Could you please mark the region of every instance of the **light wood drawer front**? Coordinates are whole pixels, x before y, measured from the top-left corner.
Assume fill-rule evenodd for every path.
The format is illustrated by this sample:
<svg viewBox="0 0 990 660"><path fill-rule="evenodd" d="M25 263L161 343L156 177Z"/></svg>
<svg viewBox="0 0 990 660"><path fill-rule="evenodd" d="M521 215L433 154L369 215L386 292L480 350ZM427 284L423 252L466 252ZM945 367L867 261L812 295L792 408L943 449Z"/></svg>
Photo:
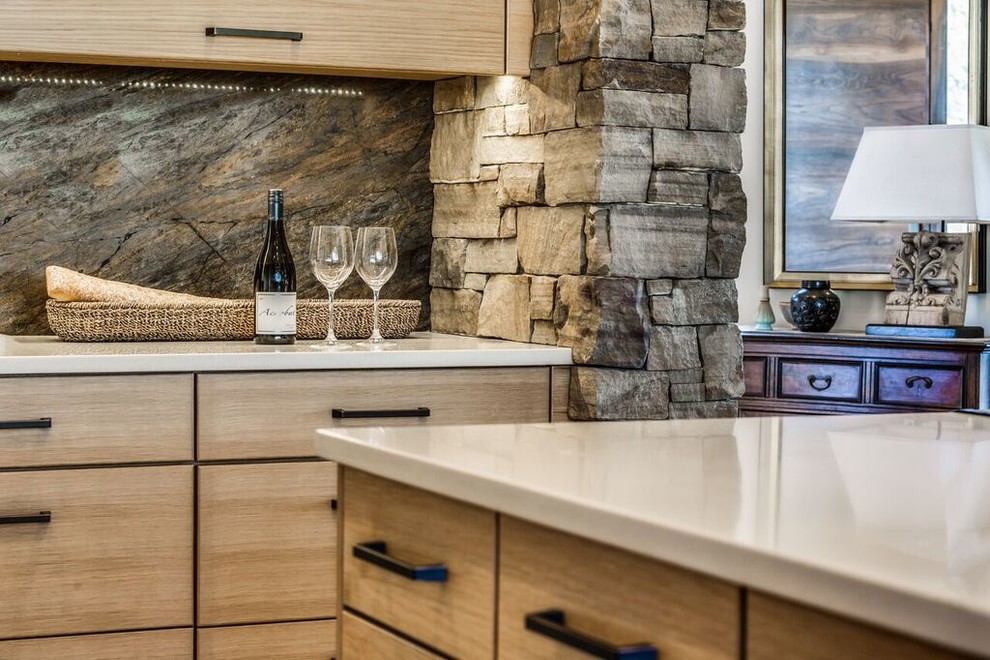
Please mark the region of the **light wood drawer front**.
<svg viewBox="0 0 990 660"><path fill-rule="evenodd" d="M950 409L961 407L963 400L963 373L961 368L942 368L926 366L910 367L878 365L877 370L877 403L939 407Z"/></svg>
<svg viewBox="0 0 990 660"><path fill-rule="evenodd" d="M342 652L343 660L357 660L378 658L384 660L440 660L440 657L377 626L349 613L345 612L342 618L342 635L343 639Z"/></svg>
<svg viewBox="0 0 990 660"><path fill-rule="evenodd" d="M755 592L750 592L747 605L747 659L752 660L837 660L872 660L885 659L910 660L965 660L973 657L942 649L889 632Z"/></svg>
<svg viewBox="0 0 990 660"><path fill-rule="evenodd" d="M30 639L0 642L0 658L7 660L189 660L193 657L193 634L191 629L168 630Z"/></svg>
<svg viewBox="0 0 990 660"><path fill-rule="evenodd" d="M781 359L779 363L779 398L790 398L857 401L862 400L862 381L863 367L861 363L836 362L818 362Z"/></svg>
<svg viewBox="0 0 990 660"><path fill-rule="evenodd" d="M495 585L495 517L492 512L343 467L343 518L344 539L341 547L344 575L343 604L442 652L462 659L491 658L493 653ZM446 582L412 580L353 556L354 545L385 541L388 556L416 564L444 563L449 573Z"/></svg>
<svg viewBox="0 0 990 660"><path fill-rule="evenodd" d="M526 616L552 610L562 610L567 627L616 646L646 643L655 646L664 660L693 659L736 659L739 649L740 599L737 587L698 574L502 515L500 521L499 598L499 655L506 658L555 659L588 657L560 642L526 628Z"/></svg>
<svg viewBox="0 0 990 660"><path fill-rule="evenodd" d="M191 466L148 467L0 473L0 516L23 516L49 510L51 522L0 526L0 638L38 636L116 630L187 626L192 625L193 489Z"/></svg>
<svg viewBox="0 0 990 660"><path fill-rule="evenodd" d="M512 369L448 369L222 374L199 375L199 456L201 460L312 456L315 450L315 429L334 425L361 426L404 423L413 424L525 422L544 422L549 420L549 368L516 368ZM431 416L423 418L333 420L331 409L360 410L414 409L428 406Z"/></svg>
<svg viewBox="0 0 990 660"><path fill-rule="evenodd" d="M0 467L48 466L74 464L123 463L154 461L190 461L193 457L193 381L191 375L158 375L154 376L116 376L0 378L0 422L22 422L51 418L51 428L18 429L0 428Z"/></svg>
<svg viewBox="0 0 990 660"><path fill-rule="evenodd" d="M332 68L350 70L499 74L504 72L505 0L430 0L416 3L405 0L347 0L325 1L291 0L276 5L258 2L171 0L151 6L139 0L61 0L57 3L32 0L4 0L4 20L0 29L0 49L23 56L35 53L61 53L66 60L117 58L140 61L162 58L182 63L239 63L248 68ZM232 37L206 37L206 27L217 27L304 33L302 41Z"/></svg>
<svg viewBox="0 0 990 660"><path fill-rule="evenodd" d="M329 660L336 655L336 620L327 620L216 628L201 628L197 630L198 647L197 660Z"/></svg>
<svg viewBox="0 0 990 660"><path fill-rule="evenodd" d="M199 470L199 625L209 625L334 617L337 610L337 580L335 564L337 533L336 512L331 509L331 500L336 497L336 463L320 461L265 464L202 466Z"/></svg>

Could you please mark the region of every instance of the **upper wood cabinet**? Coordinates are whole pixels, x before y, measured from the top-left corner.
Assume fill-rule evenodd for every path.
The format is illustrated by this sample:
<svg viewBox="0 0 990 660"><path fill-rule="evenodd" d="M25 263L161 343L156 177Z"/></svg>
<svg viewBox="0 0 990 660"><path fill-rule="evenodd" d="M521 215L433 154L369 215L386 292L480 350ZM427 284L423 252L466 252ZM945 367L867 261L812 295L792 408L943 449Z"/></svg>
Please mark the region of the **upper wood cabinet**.
<svg viewBox="0 0 990 660"><path fill-rule="evenodd" d="M507 59L515 73L525 73L531 27L531 3L511 0L508 24L505 0L289 0L279 3L257 0L171 0L151 6L140 0L5 0L0 11L0 59L329 73L397 77L439 78L459 74L499 75L507 72ZM256 31L268 36L208 36L209 27ZM514 51L507 57L507 34ZM302 34L301 40L292 40L291 33Z"/></svg>

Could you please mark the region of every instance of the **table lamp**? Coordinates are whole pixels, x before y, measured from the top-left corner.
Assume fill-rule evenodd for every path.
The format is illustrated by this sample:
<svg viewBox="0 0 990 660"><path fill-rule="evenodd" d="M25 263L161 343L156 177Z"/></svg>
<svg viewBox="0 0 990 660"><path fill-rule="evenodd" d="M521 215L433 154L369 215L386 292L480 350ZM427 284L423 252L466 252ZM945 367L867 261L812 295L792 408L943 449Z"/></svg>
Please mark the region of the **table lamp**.
<svg viewBox="0 0 990 660"><path fill-rule="evenodd" d="M939 222L990 223L990 128L972 125L925 125L875 128L865 128L833 213L831 220L914 223L925 224ZM865 334L897 336L956 337L984 337L984 328L964 325L969 279L969 235L934 232L923 230L902 234L903 245L896 255L890 272L895 287L886 300L884 324L868 324Z"/></svg>

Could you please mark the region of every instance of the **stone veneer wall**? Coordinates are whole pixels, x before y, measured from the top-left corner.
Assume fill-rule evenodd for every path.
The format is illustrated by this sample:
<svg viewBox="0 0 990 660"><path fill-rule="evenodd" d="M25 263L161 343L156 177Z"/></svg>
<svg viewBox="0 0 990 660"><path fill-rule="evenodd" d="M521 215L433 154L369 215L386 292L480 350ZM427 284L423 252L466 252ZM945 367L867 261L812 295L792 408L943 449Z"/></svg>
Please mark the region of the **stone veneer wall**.
<svg viewBox="0 0 990 660"><path fill-rule="evenodd" d="M743 69L745 8L741 0L537 0L531 78L462 78L437 82L434 100L435 124L431 157L434 204L431 276L432 329L439 331L572 347L577 366L572 372L569 413L572 419L672 418L735 416L743 385L735 283L743 250L746 207L739 176L746 101Z"/></svg>

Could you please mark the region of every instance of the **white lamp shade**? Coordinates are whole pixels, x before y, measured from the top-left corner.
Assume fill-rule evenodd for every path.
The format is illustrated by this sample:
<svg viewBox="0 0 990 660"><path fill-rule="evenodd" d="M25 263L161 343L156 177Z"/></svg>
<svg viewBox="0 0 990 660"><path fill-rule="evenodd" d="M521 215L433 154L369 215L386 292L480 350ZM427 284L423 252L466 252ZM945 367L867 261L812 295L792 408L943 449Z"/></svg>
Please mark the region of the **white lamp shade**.
<svg viewBox="0 0 990 660"><path fill-rule="evenodd" d="M990 128L971 125L925 125L899 127L865 128L833 213L832 220L926 223L940 221L990 223Z"/></svg>

